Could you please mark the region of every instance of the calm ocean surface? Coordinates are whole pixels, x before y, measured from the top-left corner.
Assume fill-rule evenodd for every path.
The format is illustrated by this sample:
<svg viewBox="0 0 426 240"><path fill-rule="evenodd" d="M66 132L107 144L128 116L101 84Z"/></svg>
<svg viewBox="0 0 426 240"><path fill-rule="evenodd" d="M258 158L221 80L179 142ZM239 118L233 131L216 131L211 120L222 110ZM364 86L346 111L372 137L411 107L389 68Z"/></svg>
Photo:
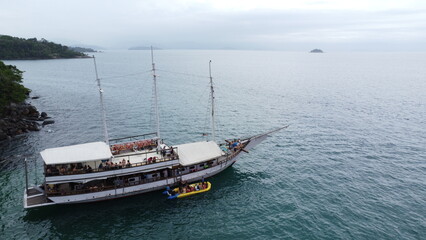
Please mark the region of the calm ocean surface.
<svg viewBox="0 0 426 240"><path fill-rule="evenodd" d="M216 87L218 139L248 136L263 132L290 123L288 129L275 134L244 156L232 167L211 179L213 187L210 192L189 198L169 201L159 192L97 203L57 206L27 211L23 209L24 173L24 157L30 161L30 183L42 182L42 162L39 152L47 148L103 140L98 94L96 86L93 59L18 61L5 61L24 71L24 84L32 90L32 95L41 97L30 101L40 110L46 112L57 122L40 130L0 143L0 239L156 239L160 238L179 239L426 239L426 53L329 53L321 54L251 51L211 51L163 50L155 52L155 61L158 69L162 138L171 145L203 140L202 133L209 130L208 109L208 60L212 60L212 72ZM152 132L151 116L152 83L149 51L108 51L96 54L99 75L104 89L110 137L119 137Z"/></svg>

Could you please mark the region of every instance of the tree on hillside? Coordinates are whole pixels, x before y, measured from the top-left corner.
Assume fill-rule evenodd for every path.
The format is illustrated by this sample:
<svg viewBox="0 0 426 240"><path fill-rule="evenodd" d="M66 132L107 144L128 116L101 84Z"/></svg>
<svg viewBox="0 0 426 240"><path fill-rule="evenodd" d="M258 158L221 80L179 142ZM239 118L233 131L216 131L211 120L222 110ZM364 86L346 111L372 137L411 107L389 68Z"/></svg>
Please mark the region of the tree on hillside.
<svg viewBox="0 0 426 240"><path fill-rule="evenodd" d="M65 58L88 57L84 54L79 52L74 51L66 46L48 41L44 39L38 40L35 38L26 39L22 38L13 37L5 35L0 35L0 59L4 60L25 59L44 59Z"/></svg>
<svg viewBox="0 0 426 240"><path fill-rule="evenodd" d="M27 97L30 91L29 89L25 88L22 84L22 74L23 72L18 69L14 66L10 65L6 65L0 60L0 115L2 115L5 106L11 103L19 103L24 101Z"/></svg>

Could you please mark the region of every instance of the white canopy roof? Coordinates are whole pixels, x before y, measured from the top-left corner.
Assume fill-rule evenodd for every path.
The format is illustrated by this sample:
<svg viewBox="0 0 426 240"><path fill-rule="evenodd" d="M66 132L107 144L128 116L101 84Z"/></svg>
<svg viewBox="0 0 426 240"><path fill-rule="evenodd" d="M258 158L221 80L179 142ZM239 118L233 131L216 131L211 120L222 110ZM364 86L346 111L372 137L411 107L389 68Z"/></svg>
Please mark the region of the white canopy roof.
<svg viewBox="0 0 426 240"><path fill-rule="evenodd" d="M64 147L52 148L41 151L41 155L46 165L47 164L62 164L84 162L109 159L113 156L108 145L104 142L94 142L85 144L73 145Z"/></svg>
<svg viewBox="0 0 426 240"><path fill-rule="evenodd" d="M198 142L179 145L177 146L178 150L180 164L184 166L192 165L219 157L224 153L215 142L211 141L208 142L204 141L202 142Z"/></svg>

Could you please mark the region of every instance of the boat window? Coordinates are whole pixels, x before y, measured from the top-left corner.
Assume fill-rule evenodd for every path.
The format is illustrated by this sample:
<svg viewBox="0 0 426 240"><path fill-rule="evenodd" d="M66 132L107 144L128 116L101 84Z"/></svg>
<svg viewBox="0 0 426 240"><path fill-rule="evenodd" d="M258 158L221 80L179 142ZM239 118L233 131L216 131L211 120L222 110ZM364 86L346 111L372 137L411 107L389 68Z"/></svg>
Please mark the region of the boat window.
<svg viewBox="0 0 426 240"><path fill-rule="evenodd" d="M153 174L152 177L157 177L157 174Z"/></svg>
<svg viewBox="0 0 426 240"><path fill-rule="evenodd" d="M203 164L205 163L201 164L198 166L202 167L206 164Z"/></svg>
<svg viewBox="0 0 426 240"><path fill-rule="evenodd" d="M195 167L196 166L193 166L189 167L189 169L194 169Z"/></svg>

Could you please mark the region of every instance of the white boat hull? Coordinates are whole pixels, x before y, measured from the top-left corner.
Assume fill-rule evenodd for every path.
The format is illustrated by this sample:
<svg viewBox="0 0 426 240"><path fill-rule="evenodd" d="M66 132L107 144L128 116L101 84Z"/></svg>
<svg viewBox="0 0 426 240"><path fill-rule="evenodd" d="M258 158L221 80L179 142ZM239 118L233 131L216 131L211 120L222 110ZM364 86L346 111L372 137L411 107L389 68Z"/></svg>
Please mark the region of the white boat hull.
<svg viewBox="0 0 426 240"><path fill-rule="evenodd" d="M43 203L29 206L25 201L27 199L31 199L31 197L27 197L27 193L24 193L24 208L32 208L50 205L61 204L66 204L83 203L100 201L130 196L163 189L167 186L172 186L177 185L179 181L193 182L213 176L221 172L232 165L237 161L238 155L232 159L227 161L223 161L223 163L213 167L186 174L178 178L174 177L148 183L130 186L103 191L94 192L82 194L59 196L52 196L47 198L52 202ZM44 194L37 194L40 196Z"/></svg>
<svg viewBox="0 0 426 240"><path fill-rule="evenodd" d="M211 166L211 167L184 174L146 183L101 191L78 194L68 195L50 196L46 197L43 190L39 187L34 187L25 191L24 196L24 208L31 208L59 204L65 204L82 203L100 201L135 195L163 189L167 186L175 186L181 181L193 182L211 177L221 172L234 164L239 157L242 151L246 152L260 143L267 138L268 135L286 127L276 129L276 130L241 140L242 145L245 147L229 156L227 155L220 157L216 165ZM52 177L48 180L59 181L67 181L66 177ZM104 173L97 173L103 177ZM129 170L121 170L124 171L131 171Z"/></svg>

